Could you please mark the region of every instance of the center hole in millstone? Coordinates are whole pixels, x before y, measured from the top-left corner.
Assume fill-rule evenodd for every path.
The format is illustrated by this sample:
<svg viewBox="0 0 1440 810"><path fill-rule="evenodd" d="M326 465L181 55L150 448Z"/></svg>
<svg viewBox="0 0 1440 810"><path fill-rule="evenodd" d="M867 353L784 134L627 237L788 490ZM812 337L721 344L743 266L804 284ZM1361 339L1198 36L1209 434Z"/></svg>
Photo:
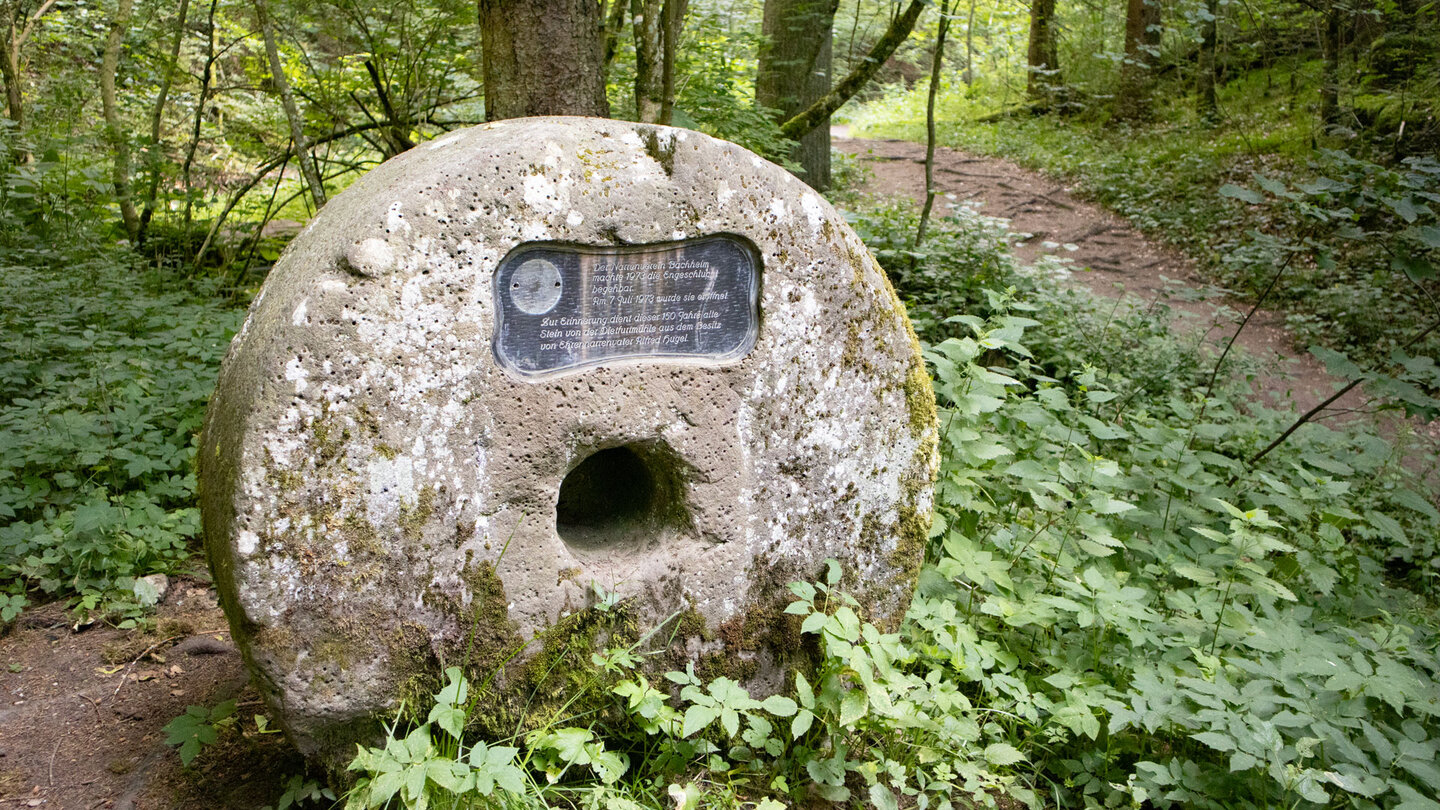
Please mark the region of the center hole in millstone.
<svg viewBox="0 0 1440 810"><path fill-rule="evenodd" d="M556 529L561 539L574 550L610 552L641 549L670 530L680 527L685 521L686 510L682 501L683 490L678 459L666 448L637 443L597 450L569 472L561 483L556 508Z"/></svg>

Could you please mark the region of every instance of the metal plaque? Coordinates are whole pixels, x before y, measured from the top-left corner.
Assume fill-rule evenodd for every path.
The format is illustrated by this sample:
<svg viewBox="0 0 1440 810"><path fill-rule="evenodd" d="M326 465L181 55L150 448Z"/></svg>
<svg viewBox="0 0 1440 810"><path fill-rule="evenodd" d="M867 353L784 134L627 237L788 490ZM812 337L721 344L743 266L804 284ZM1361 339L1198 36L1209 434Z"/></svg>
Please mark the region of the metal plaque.
<svg viewBox="0 0 1440 810"><path fill-rule="evenodd" d="M758 333L759 252L750 241L734 235L722 234L682 241L639 246L593 247L551 242L522 244L502 259L494 277L496 321L495 354L501 365L523 377L536 377L627 358L693 359L699 362L723 362L741 358L753 347Z"/></svg>

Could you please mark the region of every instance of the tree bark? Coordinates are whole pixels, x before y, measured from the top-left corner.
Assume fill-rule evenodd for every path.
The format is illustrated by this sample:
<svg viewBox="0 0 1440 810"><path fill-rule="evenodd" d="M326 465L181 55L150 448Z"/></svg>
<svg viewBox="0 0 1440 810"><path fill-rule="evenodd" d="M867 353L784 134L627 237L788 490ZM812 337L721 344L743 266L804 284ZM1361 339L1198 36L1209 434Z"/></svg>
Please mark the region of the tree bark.
<svg viewBox="0 0 1440 810"><path fill-rule="evenodd" d="M24 112L22 86L22 72L19 59L20 47L19 35L21 30L16 18L19 14L19 10L8 4L3 8L7 13L7 18L4 22L5 28L0 34L0 76L4 80L7 109L7 117L15 123L17 130L24 127Z"/></svg>
<svg viewBox="0 0 1440 810"><path fill-rule="evenodd" d="M1218 119L1218 103L1216 93L1216 78L1217 63L1216 58L1219 4L1218 0L1206 0L1207 17L1202 27L1202 37L1198 57L1197 96L1197 113L1202 120L1212 123Z"/></svg>
<svg viewBox="0 0 1440 810"><path fill-rule="evenodd" d="M1116 114L1119 118L1136 120L1148 117L1156 47L1159 43L1159 27L1161 23L1161 9L1158 0L1128 0L1125 36L1125 56L1120 68L1120 79L1116 102Z"/></svg>
<svg viewBox="0 0 1440 810"><path fill-rule="evenodd" d="M1059 65L1055 19L1056 0L1032 0L1030 10L1030 24L1027 54L1028 75L1027 84L1027 94L1031 99L1044 102L1050 101L1063 83Z"/></svg>
<svg viewBox="0 0 1440 810"><path fill-rule="evenodd" d="M675 69L680 40L682 35L684 18L688 10L689 0L664 0L661 17L662 23L662 96L659 122L668 126L672 123L675 98Z"/></svg>
<svg viewBox="0 0 1440 810"><path fill-rule="evenodd" d="M136 244L143 244L155 209L161 177L162 151L161 133L165 109L184 38L188 16L189 0L181 0L177 16L175 34L168 60L163 70L161 82L152 112L150 137L146 154L146 161L149 173L149 181L140 218Z"/></svg>
<svg viewBox="0 0 1440 810"><path fill-rule="evenodd" d="M598 0L479 0L486 115L488 120L544 115L609 116L604 79L604 26Z"/></svg>
<svg viewBox="0 0 1440 810"><path fill-rule="evenodd" d="M926 4L923 0L912 0L909 6L892 20L887 30L856 67L827 94L785 122L781 128L786 137L797 138L823 124L828 136L828 118L860 90L890 57L898 46L909 36Z"/></svg>
<svg viewBox="0 0 1440 810"><path fill-rule="evenodd" d="M966 26L966 59L963 80L967 87L973 85L974 78L973 67L973 32L976 7L976 0L971 0Z"/></svg>
<svg viewBox="0 0 1440 810"><path fill-rule="evenodd" d="M309 144L304 132L303 122L281 62L273 26L265 0L254 0L258 20L265 46L273 80L280 95L301 173L309 190L316 212L324 206L326 199L323 183L311 155Z"/></svg>
<svg viewBox="0 0 1440 810"><path fill-rule="evenodd" d="M57 0L44 0L33 13L28 13L20 0L0 0L0 11L4 16L0 23L5 28L0 33L0 77L3 81L5 90L7 117L14 122L16 131L23 130L25 123L23 92L24 66L22 56L24 45L38 22L55 4ZM17 163L28 159L28 154L17 150L13 156Z"/></svg>
<svg viewBox="0 0 1440 810"><path fill-rule="evenodd" d="M662 23L661 18L662 0L632 0L632 29L636 58L634 90L637 120L648 123L656 123L660 121L663 96L663 72Z"/></svg>
<svg viewBox="0 0 1440 810"><path fill-rule="evenodd" d="M182 164L182 185L185 197L183 228L188 243L193 210L192 185L192 170L194 159L201 137L205 107L208 101L211 89L215 62L217 58L216 50L215 21L219 0L211 0L207 22L206 34L207 40L206 61L204 65L200 89L196 105L191 139L187 146L185 159Z"/></svg>
<svg viewBox="0 0 1440 810"><path fill-rule="evenodd" d="M778 122L786 121L825 95L830 88L831 43L833 22L840 0L766 0L762 20L762 42L758 56L755 98L758 105L776 111ZM802 168L800 176L814 188L822 190L829 186L830 160L829 112L825 112L814 126L787 136L798 142L794 155Z"/></svg>
<svg viewBox="0 0 1440 810"><path fill-rule="evenodd" d="M949 24L949 0L941 0L940 17L931 69L930 83L927 96L927 137L925 167L926 198L920 217L914 242L914 246L918 249L925 237L937 190L934 184L934 160L937 138L935 112L938 90L941 78L946 36Z"/></svg>
<svg viewBox="0 0 1440 810"><path fill-rule="evenodd" d="M1324 10L1322 45L1323 57L1320 96L1320 121L1327 126L1336 123L1339 117L1339 68L1341 44L1341 12L1336 0L1332 0Z"/></svg>
<svg viewBox="0 0 1440 810"><path fill-rule="evenodd" d="M605 23L604 36L604 49L602 61L604 68L608 76L608 70L618 49L620 33L623 30L631 0L610 0L611 4Z"/></svg>
<svg viewBox="0 0 1440 810"><path fill-rule="evenodd" d="M102 55L100 75L103 117L105 124L105 138L111 147L113 155L111 179L120 209L124 228L132 243L138 236L139 218L134 204L131 185L130 149L128 136L122 129L117 102L116 83L119 61L124 39L133 9L133 0L119 0L115 14L112 19Z"/></svg>

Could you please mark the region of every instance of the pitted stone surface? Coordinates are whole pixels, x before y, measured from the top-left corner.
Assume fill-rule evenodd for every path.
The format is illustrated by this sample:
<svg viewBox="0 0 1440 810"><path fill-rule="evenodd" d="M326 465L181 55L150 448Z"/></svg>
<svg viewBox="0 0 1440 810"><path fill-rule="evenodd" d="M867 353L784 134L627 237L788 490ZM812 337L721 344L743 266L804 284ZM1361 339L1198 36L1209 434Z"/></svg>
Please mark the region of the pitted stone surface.
<svg viewBox="0 0 1440 810"><path fill-rule="evenodd" d="M704 620L685 623L680 648L690 657L751 664L738 675L757 690L778 688L776 661L788 651L765 648L791 580L815 578L834 557L876 622L893 627L908 605L928 528L937 439L932 392L908 321L885 276L841 217L809 187L740 147L689 131L592 119L511 120L448 134L388 161L331 201L277 263L233 344L209 412L200 453L207 550L232 625L266 698L306 753L348 751L357 729L394 708L405 684L491 641L524 644L606 592L620 596L642 629L678 613ZM750 239L762 255L758 339L745 357L717 366L656 359L617 362L532 381L507 374L495 360L492 273L511 249L534 240L602 246L658 243L724 233ZM597 452L624 446L631 455L587 480L615 486L637 462L651 475L653 507L605 530L557 528L557 502L565 477ZM571 509L611 508L593 497ZM536 652L533 642L509 667Z"/></svg>

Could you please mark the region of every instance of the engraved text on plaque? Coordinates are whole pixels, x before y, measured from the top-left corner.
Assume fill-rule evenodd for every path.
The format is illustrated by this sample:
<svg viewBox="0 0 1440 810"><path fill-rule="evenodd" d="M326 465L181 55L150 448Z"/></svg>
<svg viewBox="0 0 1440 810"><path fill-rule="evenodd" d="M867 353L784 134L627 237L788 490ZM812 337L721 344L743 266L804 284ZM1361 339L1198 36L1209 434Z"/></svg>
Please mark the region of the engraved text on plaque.
<svg viewBox="0 0 1440 810"><path fill-rule="evenodd" d="M551 243L526 243L503 258L495 274L496 332L494 350L502 365L521 376L534 377L626 358L687 358L718 363L742 357L753 347L758 331L759 254L748 240L724 234L682 241L640 246L596 247Z"/></svg>

